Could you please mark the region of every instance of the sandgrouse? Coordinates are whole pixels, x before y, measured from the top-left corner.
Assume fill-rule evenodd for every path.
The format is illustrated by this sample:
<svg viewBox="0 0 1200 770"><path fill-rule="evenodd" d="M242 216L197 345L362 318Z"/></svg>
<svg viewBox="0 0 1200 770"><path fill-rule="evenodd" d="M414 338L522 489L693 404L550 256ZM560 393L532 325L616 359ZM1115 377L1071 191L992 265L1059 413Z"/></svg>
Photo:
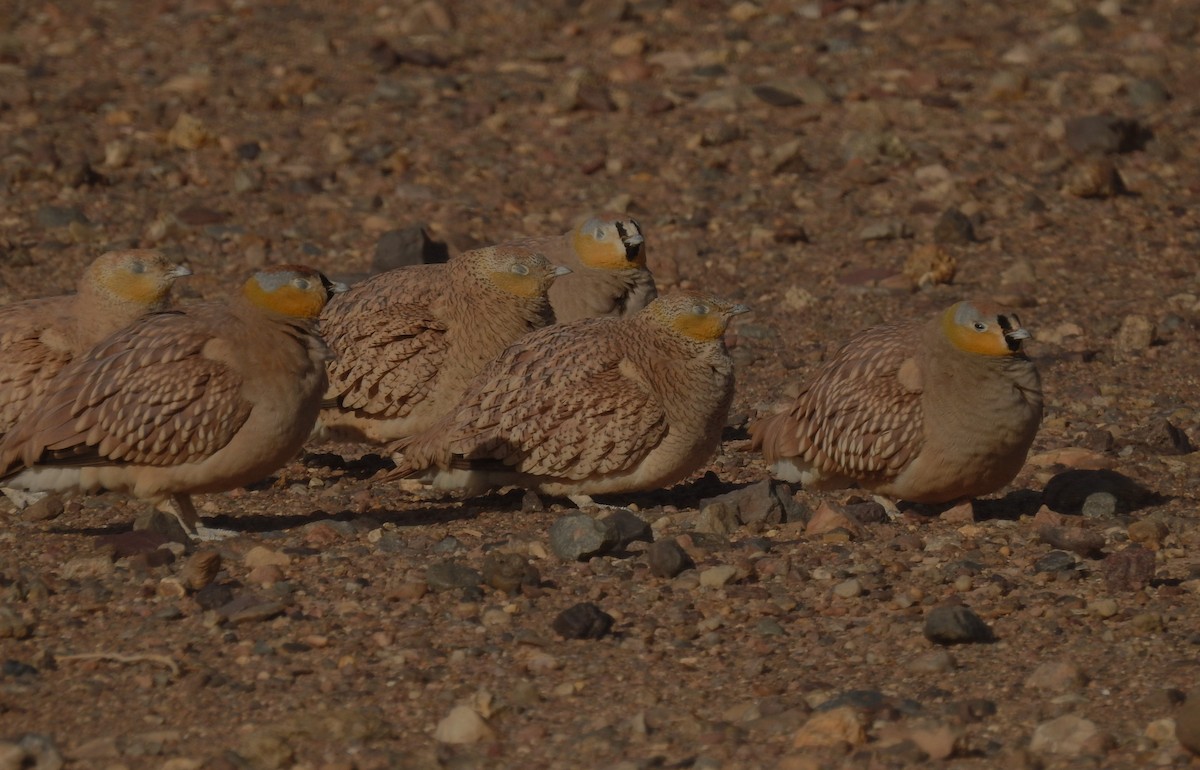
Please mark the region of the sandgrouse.
<svg viewBox="0 0 1200 770"><path fill-rule="evenodd" d="M816 489L858 486L880 494L917 503L943 503L992 493L1012 481L1022 466L1041 420L1043 401L1037 369L1022 350L1022 341L1030 337L1015 314L985 302L959 302L930 320L875 327L855 335L816 371L790 406L751 425L752 448L760 448L778 477Z"/></svg>
<svg viewBox="0 0 1200 770"><path fill-rule="evenodd" d="M542 253L523 246L508 243L461 253L443 266L443 286L436 291L424 284L431 274L427 268L418 273L421 286L414 302L408 267L376 275L330 303L322 316L321 329L335 357L329 364L329 386L318 435L382 442L416 434L435 422L456 402L471 377L517 338L552 321L546 290L569 269L551 264Z"/></svg>
<svg viewBox="0 0 1200 770"><path fill-rule="evenodd" d="M572 273L554 284L548 292L557 323L566 323L584 318L610 316L626 317L638 312L657 296L655 281L647 268L645 238L640 226L634 219L620 215L605 215L587 217L565 234L523 239L515 242L544 252L551 261L571 268Z"/></svg>
<svg viewBox="0 0 1200 770"><path fill-rule="evenodd" d="M171 263L161 253L151 250L120 250L102 254L86 269L74 294L24 301L0 307L0 437L4 434L46 390L47 384L62 367L105 337L148 313L165 309L169 303L169 293L175 279L192 274L188 267Z"/></svg>
<svg viewBox="0 0 1200 770"><path fill-rule="evenodd" d="M0 441L0 477L13 486L46 490L121 491L153 502L178 516L185 529L195 533L198 521L191 494L223 491L262 479L296 454L311 431L325 390L327 348L315 331L316 321L330 294L345 289L314 270L296 265L262 268L246 282L240 296L149 315L105 339L66 366L50 382L46 394Z"/></svg>
<svg viewBox="0 0 1200 770"><path fill-rule="evenodd" d="M749 309L701 294L684 292L658 298L633 317L588 319L538 330L513 344L475 378L455 409L414 440L397 442L397 469L387 477L424 475L438 487L463 489L469 495L512 484L551 494L576 497L657 489L679 482L708 461L717 447L734 391L734 366L722 338L731 317Z"/></svg>

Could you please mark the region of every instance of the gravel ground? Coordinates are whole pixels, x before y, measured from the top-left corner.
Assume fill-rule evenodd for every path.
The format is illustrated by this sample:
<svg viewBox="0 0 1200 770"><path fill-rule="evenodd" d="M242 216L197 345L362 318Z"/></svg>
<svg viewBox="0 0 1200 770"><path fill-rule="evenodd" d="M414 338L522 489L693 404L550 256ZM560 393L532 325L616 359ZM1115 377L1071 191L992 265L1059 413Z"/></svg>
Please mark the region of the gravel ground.
<svg viewBox="0 0 1200 770"><path fill-rule="evenodd" d="M659 286L714 289L755 309L729 332L740 380L724 443L706 472L668 491L608 501L626 512L585 512L515 493L459 502L368 481L385 463L366 446L320 445L256 488L201 498L203 514L240 535L194 552L129 528L144 506L107 494L0 516L0 768L560 768L1189 768L1200 745L1200 697L1186 704L1200 661L1200 565L1195 521L1200 355L1200 14L1189 0L840 2L611 0L346 3L190 0L37 3L0 0L0 302L68 291L84 264L108 247L153 246L189 263L196 274L178 285L184 300L225 294L255 265L304 261L341 278L517 236L561 232L590 209L628 209L643 224ZM766 483L762 460L746 452L746 420L773 405L848 334L880 321L928 315L960 298L984 293L1019 308L1043 375L1048 411L1027 467L995 498L947 511L889 510L850 493L816 495Z"/></svg>

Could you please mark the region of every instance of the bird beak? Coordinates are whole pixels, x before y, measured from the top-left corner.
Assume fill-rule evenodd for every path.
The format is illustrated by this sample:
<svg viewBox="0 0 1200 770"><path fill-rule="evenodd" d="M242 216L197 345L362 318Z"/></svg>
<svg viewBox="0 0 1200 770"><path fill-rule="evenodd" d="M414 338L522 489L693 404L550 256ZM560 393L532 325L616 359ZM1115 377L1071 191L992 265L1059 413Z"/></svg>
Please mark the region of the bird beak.
<svg viewBox="0 0 1200 770"><path fill-rule="evenodd" d="M1028 330L1019 327L1004 333L1004 338L1010 351L1016 351L1020 349L1022 341L1027 339L1031 339L1032 335Z"/></svg>
<svg viewBox="0 0 1200 770"><path fill-rule="evenodd" d="M185 264L179 264L167 271L167 277L174 279L185 277L193 275L193 271Z"/></svg>
<svg viewBox="0 0 1200 770"><path fill-rule="evenodd" d="M564 276L573 272L569 267L561 265L555 265L552 274L555 278Z"/></svg>
<svg viewBox="0 0 1200 770"><path fill-rule="evenodd" d="M730 317L746 313L751 312L751 307L741 304L735 304L726 311Z"/></svg>
<svg viewBox="0 0 1200 770"><path fill-rule="evenodd" d="M335 282L331 281L326 289L332 294L338 294L346 292L349 288L347 284L340 282Z"/></svg>

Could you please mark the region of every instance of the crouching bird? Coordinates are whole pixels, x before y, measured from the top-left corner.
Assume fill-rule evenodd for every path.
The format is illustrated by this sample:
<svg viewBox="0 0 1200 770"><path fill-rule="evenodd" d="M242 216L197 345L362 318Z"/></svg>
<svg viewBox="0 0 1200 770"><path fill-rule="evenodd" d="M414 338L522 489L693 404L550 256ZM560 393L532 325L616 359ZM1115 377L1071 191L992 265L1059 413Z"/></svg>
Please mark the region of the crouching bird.
<svg viewBox="0 0 1200 770"><path fill-rule="evenodd" d="M229 299L148 315L109 337L61 369L47 387L46 392L0 441L0 478L6 485L35 490L119 491L154 502L160 509L175 514L188 533L197 533L198 518L190 495L229 490L264 478L297 454L315 423L325 388L327 348L315 330L317 317L332 294L346 289L306 266L276 266L257 271L245 284L241 293Z"/></svg>
<svg viewBox="0 0 1200 770"><path fill-rule="evenodd" d="M667 487L683 479L709 461L718 444L734 391L734 367L722 337L731 318L749 308L696 293L686 292L660 297L632 317L587 319L541 329L517 340L475 377L456 406L422 435L395 443L397 468L385 478L425 475L438 488L460 489L471 495L509 484L578 500L594 494L631 492Z"/></svg>
<svg viewBox="0 0 1200 770"><path fill-rule="evenodd" d="M776 476L817 490L857 486L887 496L918 503L942 503L986 495L1010 483L1023 465L1042 418L1043 399L1038 372L1021 347L1030 336L1015 314L987 302L958 302L930 320L879 326L854 335L812 375L794 401L782 411L751 424L751 448L760 449Z"/></svg>

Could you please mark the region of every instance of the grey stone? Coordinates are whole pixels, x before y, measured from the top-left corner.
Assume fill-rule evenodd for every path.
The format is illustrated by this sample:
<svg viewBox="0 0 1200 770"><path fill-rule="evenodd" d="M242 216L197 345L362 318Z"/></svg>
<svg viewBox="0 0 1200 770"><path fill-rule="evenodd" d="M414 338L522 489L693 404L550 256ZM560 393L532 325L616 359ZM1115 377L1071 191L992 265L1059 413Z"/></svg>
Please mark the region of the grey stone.
<svg viewBox="0 0 1200 770"><path fill-rule="evenodd" d="M580 512L574 512L561 517L550 526L549 536L551 550L560 558L566 561L574 561L585 560L612 550L619 543L619 535L614 525Z"/></svg>
<svg viewBox="0 0 1200 770"><path fill-rule="evenodd" d="M1171 100L1171 95L1159 81L1152 79L1139 79L1131 82L1127 88L1127 93L1130 104L1137 108L1155 107L1163 104Z"/></svg>
<svg viewBox="0 0 1200 770"><path fill-rule="evenodd" d="M610 631L615 619L606 613L593 603L584 601L565 610L558 615L553 622L552 627L561 636L568 639L600 639Z"/></svg>
<svg viewBox="0 0 1200 770"><path fill-rule="evenodd" d="M1101 570L1108 590L1114 593L1140 590L1148 585L1156 573L1156 559L1153 551L1136 544L1106 556L1101 565Z"/></svg>
<svg viewBox="0 0 1200 770"><path fill-rule="evenodd" d="M934 227L932 235L935 242L941 244L968 244L974 242L976 238L973 222L957 208L950 208L943 213Z"/></svg>
<svg viewBox="0 0 1200 770"><path fill-rule="evenodd" d="M931 641L938 644L980 643L991 642L995 639L992 629L975 613L965 605L949 604L933 608L926 617L924 628L924 636Z"/></svg>
<svg viewBox="0 0 1200 770"><path fill-rule="evenodd" d="M649 523L627 508L614 508L608 510L599 520L605 524L612 527L616 533L617 539L616 548L624 549L634 542L653 542L653 537Z"/></svg>
<svg viewBox="0 0 1200 770"><path fill-rule="evenodd" d="M1076 565L1075 557L1066 551L1056 550L1048 553L1038 559L1034 564L1034 573L1051 573L1074 569Z"/></svg>
<svg viewBox="0 0 1200 770"><path fill-rule="evenodd" d="M479 571L455 561L447 560L430 565L426 572L426 583L432 590L450 590L476 587L480 585L482 577Z"/></svg>
<svg viewBox="0 0 1200 770"><path fill-rule="evenodd" d="M371 268L378 273L406 266L446 262L448 258L448 249L446 244L430 240L423 224L416 224L402 229L387 231L377 241Z"/></svg>
<svg viewBox="0 0 1200 770"><path fill-rule="evenodd" d="M1144 144L1144 130L1136 120L1118 118L1110 115L1091 115L1070 119L1065 126L1065 141L1072 150L1080 154L1114 154L1130 152L1141 148Z"/></svg>
<svg viewBox="0 0 1200 770"><path fill-rule="evenodd" d="M1034 731L1029 747L1033 752L1075 756L1083 754L1101 754L1111 743L1112 737L1101 731L1094 722L1073 714L1067 714L1039 725Z"/></svg>
<svg viewBox="0 0 1200 770"><path fill-rule="evenodd" d="M515 553L492 552L485 557L482 566L482 581L493 588L510 593L518 592L522 585L537 585L540 581L538 570L525 557Z"/></svg>
<svg viewBox="0 0 1200 770"><path fill-rule="evenodd" d="M653 576L664 578L673 578L685 570L693 566L693 562L684 549L673 539L656 541L648 548L647 557L650 571Z"/></svg>
<svg viewBox="0 0 1200 770"><path fill-rule="evenodd" d="M775 524L807 521L812 513L794 499L791 488L786 484L771 479L767 479L713 498L702 500L700 504L702 516L706 509L718 505L723 512L718 513L716 507L711 515L725 522L730 514L737 523L746 524L756 523ZM722 530L712 530L724 535L732 531L732 527Z"/></svg>
<svg viewBox="0 0 1200 770"><path fill-rule="evenodd" d="M875 220L864 225L859 231L857 236L860 241L893 240L904 238L910 238L914 235L911 227L905 222L901 220Z"/></svg>

